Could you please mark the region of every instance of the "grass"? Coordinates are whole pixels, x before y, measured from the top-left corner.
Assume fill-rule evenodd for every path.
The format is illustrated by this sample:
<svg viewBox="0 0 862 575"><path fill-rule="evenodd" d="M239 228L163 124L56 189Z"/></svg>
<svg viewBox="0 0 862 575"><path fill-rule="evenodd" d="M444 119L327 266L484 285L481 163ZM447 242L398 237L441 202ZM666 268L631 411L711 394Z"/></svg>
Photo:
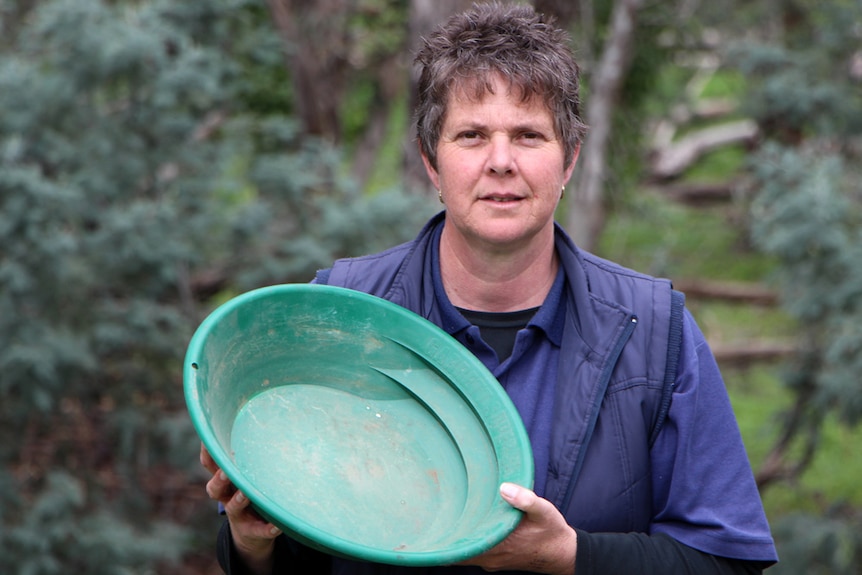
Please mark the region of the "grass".
<svg viewBox="0 0 862 575"><path fill-rule="evenodd" d="M686 305L698 321L700 327L712 345L729 345L734 343L763 340L778 342L786 342L793 339L793 335L798 328L796 322L781 310L769 307L737 304L720 301L706 301L690 298Z"/></svg>
<svg viewBox="0 0 862 575"><path fill-rule="evenodd" d="M704 86L700 94L700 98L725 98L738 99L739 95L745 92L745 78L740 72L727 69L723 69L711 76Z"/></svg>
<svg viewBox="0 0 862 575"><path fill-rule="evenodd" d="M740 234L737 221L741 216L741 208L688 208L664 199L656 193L643 193L631 201L629 207L612 215L599 244L599 252L609 258L640 271L676 280L690 278L707 278L726 281L749 281L767 276L774 267L771 261L747 247L747 239Z"/></svg>
<svg viewBox="0 0 862 575"><path fill-rule="evenodd" d="M745 164L747 152L743 144L726 146L706 153L686 174L685 180L690 182L707 183L720 182L727 178L725 174L735 173Z"/></svg>

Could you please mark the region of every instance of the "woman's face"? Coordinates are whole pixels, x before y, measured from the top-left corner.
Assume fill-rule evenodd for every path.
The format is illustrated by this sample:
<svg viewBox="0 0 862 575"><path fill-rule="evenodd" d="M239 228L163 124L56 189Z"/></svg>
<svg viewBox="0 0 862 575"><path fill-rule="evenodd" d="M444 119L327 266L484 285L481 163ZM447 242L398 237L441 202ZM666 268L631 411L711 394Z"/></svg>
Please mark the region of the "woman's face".
<svg viewBox="0 0 862 575"><path fill-rule="evenodd" d="M499 76L492 82L493 92L487 92L478 100L460 90L451 93L438 144L436 169L423 157L431 181L440 191L447 210L446 226L455 234L455 239L475 248L497 251L513 251L525 247L544 233L553 235L553 217L564 185L571 175L575 161L565 166L563 146L555 134L553 116L540 97L522 102L519 93L510 93L508 83Z"/></svg>

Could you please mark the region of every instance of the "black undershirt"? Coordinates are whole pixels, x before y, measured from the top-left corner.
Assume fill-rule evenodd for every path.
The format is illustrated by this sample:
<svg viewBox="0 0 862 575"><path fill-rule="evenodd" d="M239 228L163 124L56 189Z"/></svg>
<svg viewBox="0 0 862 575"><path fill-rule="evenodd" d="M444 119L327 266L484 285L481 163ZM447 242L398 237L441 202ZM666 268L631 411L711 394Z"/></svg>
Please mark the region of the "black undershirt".
<svg viewBox="0 0 862 575"><path fill-rule="evenodd" d="M539 308L535 307L529 309L510 312L488 312L469 310L461 308L456 308L469 322L479 328L482 338L495 352L500 363L506 360L511 354L513 350L517 332L527 326Z"/></svg>
<svg viewBox="0 0 862 575"><path fill-rule="evenodd" d="M663 534L649 535L638 533L588 533L578 530L578 545L576 563L571 571L577 575L760 575L772 563L729 559L710 555L687 546ZM273 575L292 573L307 575L329 575L333 572L332 557L280 535L275 540ZM407 567L384 566L358 562L352 566L341 569L337 572L353 575L406 575L410 573L436 574L449 573L477 574L485 571L475 567L436 567L411 569ZM233 543L229 523L224 521L218 537L217 556L220 565L227 575L250 575L248 568L243 564Z"/></svg>

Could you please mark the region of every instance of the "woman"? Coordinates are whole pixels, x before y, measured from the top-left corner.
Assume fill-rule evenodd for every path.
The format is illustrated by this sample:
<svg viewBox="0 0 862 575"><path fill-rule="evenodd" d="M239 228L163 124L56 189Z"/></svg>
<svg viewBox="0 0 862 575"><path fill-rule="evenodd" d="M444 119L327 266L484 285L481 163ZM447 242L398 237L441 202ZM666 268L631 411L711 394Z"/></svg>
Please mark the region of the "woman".
<svg viewBox="0 0 862 575"><path fill-rule="evenodd" d="M616 573L758 573L777 557L736 423L713 357L695 323L668 282L645 276L579 251L552 218L574 168L585 129L579 117L578 70L563 33L527 7L490 4L454 17L427 40L416 61L422 66L417 122L419 145L427 171L445 207L413 241L375 255L338 261L315 280L369 292L404 306L438 324L467 347L494 373L517 407L530 436L537 469L533 489L507 484L500 486L501 497L525 514L516 530L494 549L459 566L419 569L363 564L325 556L291 541L257 516L202 449L202 462L213 474L207 492L224 506L228 519L220 536L220 560L228 573L479 573L485 570L561 574Z"/></svg>

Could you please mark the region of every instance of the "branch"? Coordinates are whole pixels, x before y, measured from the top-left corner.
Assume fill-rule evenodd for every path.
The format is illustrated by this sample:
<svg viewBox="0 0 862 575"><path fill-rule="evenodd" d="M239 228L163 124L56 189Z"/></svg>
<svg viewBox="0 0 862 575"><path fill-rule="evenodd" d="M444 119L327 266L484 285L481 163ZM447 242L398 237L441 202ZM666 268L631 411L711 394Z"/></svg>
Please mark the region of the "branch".
<svg viewBox="0 0 862 575"><path fill-rule="evenodd" d="M796 343L773 342L747 342L742 344L730 345L715 345L711 347L717 362L725 367L746 367L753 364L757 364L784 359L798 355L801 349Z"/></svg>
<svg viewBox="0 0 862 575"><path fill-rule="evenodd" d="M652 176L657 179L668 179L676 177L681 174L698 159L706 153L722 146L739 143L750 143L756 140L759 134L758 124L750 120L741 120L709 127L693 133L654 152L655 156L651 168Z"/></svg>
<svg viewBox="0 0 862 575"><path fill-rule="evenodd" d="M810 464L815 454L819 442L822 417L811 418L812 414L808 406L812 395L812 384L809 380L803 385L804 389L796 395L796 399L785 423L781 434L766 457L755 475L756 484L761 491L776 481L797 479ZM805 431L803 451L794 461L790 459L789 453L792 447L793 441Z"/></svg>
<svg viewBox="0 0 862 575"><path fill-rule="evenodd" d="M778 293L758 283L712 281L697 279L674 280L674 288L684 292L688 297L704 299L714 299L751 304L766 306L774 306L778 301Z"/></svg>
<svg viewBox="0 0 862 575"><path fill-rule="evenodd" d="M733 181L712 183L702 182L688 182L661 186L657 189L657 193L681 204L693 207L698 207L729 203L734 197L736 192L739 188L739 184Z"/></svg>

